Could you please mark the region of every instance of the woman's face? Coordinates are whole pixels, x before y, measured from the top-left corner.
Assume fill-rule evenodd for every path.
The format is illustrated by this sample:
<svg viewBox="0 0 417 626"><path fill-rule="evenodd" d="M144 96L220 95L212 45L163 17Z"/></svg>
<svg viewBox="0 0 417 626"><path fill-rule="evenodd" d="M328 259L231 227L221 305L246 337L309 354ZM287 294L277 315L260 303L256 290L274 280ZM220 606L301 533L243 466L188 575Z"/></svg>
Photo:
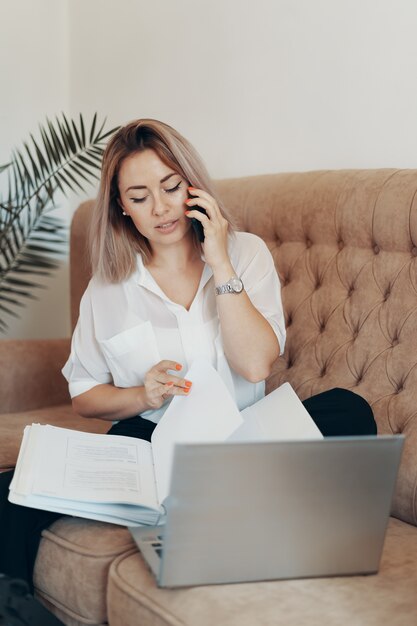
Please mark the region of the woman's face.
<svg viewBox="0 0 417 626"><path fill-rule="evenodd" d="M188 198L187 188L188 183L183 177L166 165L153 150L149 149L142 152L133 154L124 160L120 168L118 182L120 202L126 214L125 220L131 218L137 229L149 242L154 252L160 246L176 243L191 233L190 229L191 223L184 213L188 208L184 201Z"/></svg>

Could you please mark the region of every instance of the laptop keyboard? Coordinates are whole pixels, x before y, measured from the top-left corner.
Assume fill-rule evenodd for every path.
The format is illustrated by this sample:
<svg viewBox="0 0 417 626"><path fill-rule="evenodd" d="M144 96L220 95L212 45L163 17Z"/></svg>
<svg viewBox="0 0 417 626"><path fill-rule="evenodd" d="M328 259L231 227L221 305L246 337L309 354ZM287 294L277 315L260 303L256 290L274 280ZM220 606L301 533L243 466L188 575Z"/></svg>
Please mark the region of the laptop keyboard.
<svg viewBox="0 0 417 626"><path fill-rule="evenodd" d="M152 542L151 546L152 545L154 547L155 551L158 555L160 558L162 555L162 542L158 541L159 542Z"/></svg>
<svg viewBox="0 0 417 626"><path fill-rule="evenodd" d="M153 537L148 540L144 540L148 543L153 547L156 553L161 559L162 555L163 543L163 538L162 534L157 536Z"/></svg>

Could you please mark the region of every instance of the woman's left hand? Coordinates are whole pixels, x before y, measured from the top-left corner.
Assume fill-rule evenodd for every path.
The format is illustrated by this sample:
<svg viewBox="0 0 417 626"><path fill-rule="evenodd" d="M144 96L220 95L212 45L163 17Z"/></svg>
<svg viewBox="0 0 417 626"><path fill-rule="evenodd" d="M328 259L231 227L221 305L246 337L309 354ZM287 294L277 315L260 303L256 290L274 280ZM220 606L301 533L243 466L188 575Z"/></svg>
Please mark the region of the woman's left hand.
<svg viewBox="0 0 417 626"><path fill-rule="evenodd" d="M185 202L189 209L186 213L187 217L195 219L202 223L205 238L203 244L203 249L206 262L214 269L215 266L221 266L230 263L227 247L228 223L221 213L217 203L210 194L203 190L190 187L187 189L192 197ZM206 210L207 216L192 207L198 206Z"/></svg>

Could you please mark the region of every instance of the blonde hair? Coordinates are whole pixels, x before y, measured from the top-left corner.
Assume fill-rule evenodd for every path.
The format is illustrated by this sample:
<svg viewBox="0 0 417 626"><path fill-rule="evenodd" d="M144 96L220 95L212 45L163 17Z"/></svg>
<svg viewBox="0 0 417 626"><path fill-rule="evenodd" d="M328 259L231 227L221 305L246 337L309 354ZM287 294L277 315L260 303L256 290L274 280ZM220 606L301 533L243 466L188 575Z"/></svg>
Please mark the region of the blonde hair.
<svg viewBox="0 0 417 626"><path fill-rule="evenodd" d="M191 186L205 190L215 198L223 215L225 215L224 208L214 189L209 175L201 158L191 144L174 129L165 123L151 119L141 119L132 122L121 128L114 134L107 146L103 156L101 178L97 200L94 207L89 234L92 271L105 281L114 283L124 280L130 276L137 267L136 255L141 254L145 263L150 260L152 253L148 240L139 233L132 220L123 216L119 200L118 176L122 162L130 155L150 149L155 151L159 158L187 181ZM202 247L193 230L195 245Z"/></svg>

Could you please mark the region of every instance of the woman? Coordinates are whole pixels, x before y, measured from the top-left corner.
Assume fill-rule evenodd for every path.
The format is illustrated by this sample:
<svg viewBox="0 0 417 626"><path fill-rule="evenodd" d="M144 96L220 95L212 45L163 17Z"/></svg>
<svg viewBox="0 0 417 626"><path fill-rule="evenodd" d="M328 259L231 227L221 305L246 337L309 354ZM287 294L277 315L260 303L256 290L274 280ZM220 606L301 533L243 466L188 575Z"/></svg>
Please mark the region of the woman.
<svg viewBox="0 0 417 626"><path fill-rule="evenodd" d="M270 253L262 240L251 233L232 233L201 160L187 141L169 126L153 120L139 120L120 130L110 142L103 159L102 182L92 222L91 239L93 277L82 299L79 322L74 334L70 359L64 368L76 412L86 417L119 420L141 414L134 422L146 429L159 420L171 396L192 394L190 382L181 377L196 356L204 355L220 372L242 409L255 401L264 393L264 381L284 345L285 332L279 282ZM202 244L192 224L193 219L201 224L205 238ZM237 286L235 290L225 287L233 279Z"/></svg>
<svg viewBox="0 0 417 626"><path fill-rule="evenodd" d="M264 242L253 234L233 232L200 158L190 144L170 126L154 120L145 119L133 122L122 128L111 139L104 154L100 189L93 216L90 236L93 277L81 301L79 320L73 336L71 353L63 371L68 381L74 409L82 416L100 418L114 423L108 432L150 440L152 432L174 395L192 395L192 383L183 377L194 358L204 356L219 372L241 410L264 395L264 381L285 344L285 330L279 283L272 258ZM0 477L3 490L3 512L2 527L7 529L7 545L0 558L0 571L31 581L33 566L42 530L60 515L5 504L6 480ZM365 434L376 432L371 410L363 399L346 390L331 390L305 401L305 405L324 435Z"/></svg>

